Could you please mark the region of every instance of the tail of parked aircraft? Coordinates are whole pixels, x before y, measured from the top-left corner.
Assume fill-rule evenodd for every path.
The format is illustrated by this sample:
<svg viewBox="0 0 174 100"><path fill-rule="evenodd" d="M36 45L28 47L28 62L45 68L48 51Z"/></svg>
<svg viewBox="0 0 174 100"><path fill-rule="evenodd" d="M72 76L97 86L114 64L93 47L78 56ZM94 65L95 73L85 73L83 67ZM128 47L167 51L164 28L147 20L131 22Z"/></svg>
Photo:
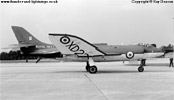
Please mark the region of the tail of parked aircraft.
<svg viewBox="0 0 174 100"><path fill-rule="evenodd" d="M62 54L67 54L72 55L70 54L75 54L79 56L98 56L105 55L105 53L100 50L92 44L79 37L73 35L63 34L49 34L49 38L51 42L55 45L57 49L59 49Z"/></svg>
<svg viewBox="0 0 174 100"><path fill-rule="evenodd" d="M46 44L42 42L37 39L26 30L22 27L16 26L12 26L12 28L13 32L14 32L19 44Z"/></svg>

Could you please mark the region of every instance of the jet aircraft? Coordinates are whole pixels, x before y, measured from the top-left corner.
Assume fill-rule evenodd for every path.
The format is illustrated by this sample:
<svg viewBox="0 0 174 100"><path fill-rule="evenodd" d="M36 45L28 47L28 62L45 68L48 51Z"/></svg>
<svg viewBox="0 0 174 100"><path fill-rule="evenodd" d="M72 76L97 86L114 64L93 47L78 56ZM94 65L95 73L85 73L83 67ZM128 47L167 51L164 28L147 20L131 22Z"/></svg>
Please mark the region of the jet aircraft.
<svg viewBox="0 0 174 100"><path fill-rule="evenodd" d="M36 62L36 63L40 61L43 58L53 58L60 57L60 51L57 50L59 49L56 49L54 45L45 43L40 41L37 39L27 31L23 28L18 26L12 26L12 29L16 37L19 44L12 44L10 48L20 48L21 54L25 56L38 56L38 58ZM26 62L28 62L28 59L26 59Z"/></svg>
<svg viewBox="0 0 174 100"><path fill-rule="evenodd" d="M74 58L81 59L78 61L82 61L86 62L86 71L93 74L97 72L98 71L96 66L95 66L94 62L104 62L121 61L140 60L152 58L155 58L164 55L164 54L165 53L158 49L154 49L153 47L153 51L148 51L150 50L142 46L136 45L123 45L118 46L114 45L96 45L92 44L85 40L77 36L66 34L54 34L50 33L49 36L50 41L54 44L59 51L64 55L64 57L70 58ZM145 64L141 63L138 69L139 72L143 72L144 70L144 65Z"/></svg>

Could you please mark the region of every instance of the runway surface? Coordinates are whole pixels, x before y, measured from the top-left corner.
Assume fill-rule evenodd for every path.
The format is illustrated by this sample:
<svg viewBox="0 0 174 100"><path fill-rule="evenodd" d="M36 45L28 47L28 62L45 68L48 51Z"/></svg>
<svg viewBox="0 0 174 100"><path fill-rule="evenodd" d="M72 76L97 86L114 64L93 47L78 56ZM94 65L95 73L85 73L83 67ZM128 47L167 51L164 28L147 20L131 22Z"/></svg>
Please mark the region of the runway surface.
<svg viewBox="0 0 174 100"><path fill-rule="evenodd" d="M174 68L168 68L168 59L158 59L156 60L148 60L147 65L144 72L137 72L138 64L123 64L122 62L106 63L96 63L99 72L96 74L90 74L85 71L85 63L59 62L60 63L52 62L48 62L44 63L42 62L37 64L35 63L0 63L0 99L3 100L174 100Z"/></svg>

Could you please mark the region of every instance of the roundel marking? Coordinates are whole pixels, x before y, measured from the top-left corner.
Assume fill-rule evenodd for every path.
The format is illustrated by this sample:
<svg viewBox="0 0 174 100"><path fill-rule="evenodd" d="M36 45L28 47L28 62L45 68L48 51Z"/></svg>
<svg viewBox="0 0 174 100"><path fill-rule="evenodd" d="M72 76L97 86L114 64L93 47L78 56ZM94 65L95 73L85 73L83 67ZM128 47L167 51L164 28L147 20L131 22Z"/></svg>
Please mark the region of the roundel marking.
<svg viewBox="0 0 174 100"><path fill-rule="evenodd" d="M129 60L130 59L134 57L134 53L129 51L130 52L127 52L126 56Z"/></svg>
<svg viewBox="0 0 174 100"><path fill-rule="evenodd" d="M70 38L66 36L60 38L60 42L64 44L68 44L70 42Z"/></svg>

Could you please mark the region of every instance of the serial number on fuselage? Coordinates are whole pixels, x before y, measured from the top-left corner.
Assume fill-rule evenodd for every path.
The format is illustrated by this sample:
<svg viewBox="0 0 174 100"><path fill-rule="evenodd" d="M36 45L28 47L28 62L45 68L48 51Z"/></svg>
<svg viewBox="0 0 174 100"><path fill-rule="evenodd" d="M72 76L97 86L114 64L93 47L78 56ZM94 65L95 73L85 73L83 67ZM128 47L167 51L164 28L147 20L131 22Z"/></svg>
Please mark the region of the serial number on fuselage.
<svg viewBox="0 0 174 100"><path fill-rule="evenodd" d="M55 48L55 46L51 45L37 45L34 47L39 48Z"/></svg>

